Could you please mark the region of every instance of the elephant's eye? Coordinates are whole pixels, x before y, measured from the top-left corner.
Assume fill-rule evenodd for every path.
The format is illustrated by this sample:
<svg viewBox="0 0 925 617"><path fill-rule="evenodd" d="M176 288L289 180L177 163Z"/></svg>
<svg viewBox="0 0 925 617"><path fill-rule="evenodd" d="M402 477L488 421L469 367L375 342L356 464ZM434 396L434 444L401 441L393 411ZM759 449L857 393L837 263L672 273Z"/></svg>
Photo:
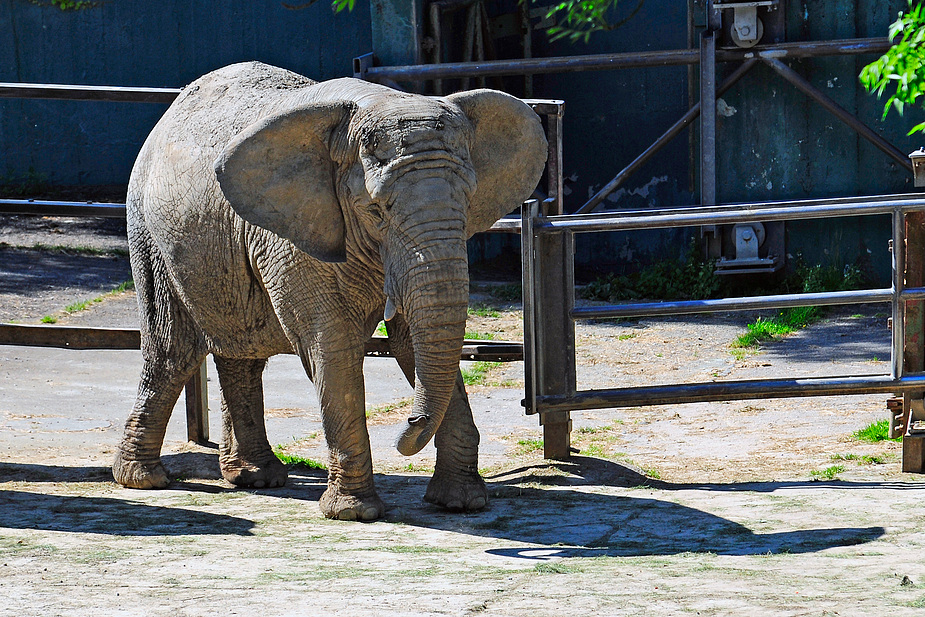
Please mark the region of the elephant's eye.
<svg viewBox="0 0 925 617"><path fill-rule="evenodd" d="M436 130L441 131L443 130L445 126L443 121L442 120L438 120L435 125Z"/></svg>

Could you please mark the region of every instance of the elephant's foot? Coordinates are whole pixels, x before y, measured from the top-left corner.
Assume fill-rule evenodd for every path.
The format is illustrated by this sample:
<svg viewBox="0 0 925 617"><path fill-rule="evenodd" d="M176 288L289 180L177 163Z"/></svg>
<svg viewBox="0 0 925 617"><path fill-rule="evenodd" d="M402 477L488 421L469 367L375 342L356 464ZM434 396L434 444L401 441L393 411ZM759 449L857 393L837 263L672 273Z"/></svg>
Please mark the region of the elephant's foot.
<svg viewBox="0 0 925 617"><path fill-rule="evenodd" d="M116 482L128 488L145 489L158 489L167 487L170 482L166 471L159 460L152 462L145 462L126 458L126 454L120 449L116 455L112 468L113 476Z"/></svg>
<svg viewBox="0 0 925 617"><path fill-rule="evenodd" d="M266 488L281 487L286 484L288 477L287 467L275 456L271 453L270 457L259 463L248 462L235 457L220 457L220 466L222 475L225 480L237 486L256 488Z"/></svg>
<svg viewBox="0 0 925 617"><path fill-rule="evenodd" d="M488 502L487 488L484 481L477 472L465 473L442 472L437 469L429 483L424 497L425 501L439 506L447 510L456 512L467 511L477 511L485 508Z"/></svg>
<svg viewBox="0 0 925 617"><path fill-rule="evenodd" d="M320 500L319 505L324 516L328 518L349 521L370 521L381 517L385 511L385 506L374 490L364 495L353 495L343 493L338 487L329 485Z"/></svg>

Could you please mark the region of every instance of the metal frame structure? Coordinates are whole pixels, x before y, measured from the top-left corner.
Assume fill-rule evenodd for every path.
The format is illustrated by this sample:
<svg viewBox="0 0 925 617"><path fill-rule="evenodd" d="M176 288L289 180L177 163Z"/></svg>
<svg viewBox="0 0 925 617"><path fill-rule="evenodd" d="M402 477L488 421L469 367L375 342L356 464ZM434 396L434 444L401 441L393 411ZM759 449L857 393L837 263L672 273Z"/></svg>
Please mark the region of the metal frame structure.
<svg viewBox="0 0 925 617"><path fill-rule="evenodd" d="M770 398L879 393L903 393L905 399L920 400L925 389L925 373L920 365L912 366L911 358L922 358L921 319L914 331L907 331L908 307L918 310L925 295L925 286L905 287L912 274L923 272L925 248L917 231L912 250L907 250L907 225L912 221L921 228L921 211L925 211L925 197L905 195L711 206L629 213L622 212L594 215L549 216L542 213L536 200L525 205L522 220L526 397L524 403L527 413L540 414L547 458L567 458L569 450L570 411L645 405ZM573 237L578 233L615 231L871 215L892 216L892 287L883 289L765 296L711 300L629 304L589 307L575 307ZM841 305L889 301L892 308L891 374L887 375L735 381L577 391L576 374L574 322L578 320L624 317L658 316L806 306ZM922 441L925 433L925 407L913 405L904 442L904 470L923 472Z"/></svg>

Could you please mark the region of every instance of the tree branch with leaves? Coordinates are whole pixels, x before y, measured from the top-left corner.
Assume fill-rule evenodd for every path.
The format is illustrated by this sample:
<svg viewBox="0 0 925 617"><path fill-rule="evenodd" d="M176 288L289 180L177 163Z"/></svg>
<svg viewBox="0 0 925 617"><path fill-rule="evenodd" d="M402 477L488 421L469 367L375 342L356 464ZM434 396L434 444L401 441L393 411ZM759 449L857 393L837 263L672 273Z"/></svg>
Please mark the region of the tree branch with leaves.
<svg viewBox="0 0 925 617"><path fill-rule="evenodd" d="M859 76L860 82L870 92L875 93L879 99L886 92L890 93L884 105L883 118L894 108L901 116L908 105L916 105L925 92L925 4L913 0L909 0L909 11L899 14L899 18L890 25L888 34L893 43L890 49L877 60L864 67ZM925 121L913 127L908 134L925 131Z"/></svg>

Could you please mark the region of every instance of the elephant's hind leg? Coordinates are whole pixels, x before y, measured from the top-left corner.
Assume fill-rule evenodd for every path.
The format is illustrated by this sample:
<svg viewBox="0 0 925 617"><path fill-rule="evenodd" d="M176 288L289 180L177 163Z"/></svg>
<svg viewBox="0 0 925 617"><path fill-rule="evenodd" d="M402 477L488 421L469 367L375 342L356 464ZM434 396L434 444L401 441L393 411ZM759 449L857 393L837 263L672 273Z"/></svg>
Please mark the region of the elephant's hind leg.
<svg viewBox="0 0 925 617"><path fill-rule="evenodd" d="M173 296L163 272L163 267L155 268L157 254L151 242L145 250L135 250L132 254L132 270L138 295L142 330L142 347L143 363L136 399L113 463L114 480L125 487L144 489L163 488L169 484L169 478L160 460L160 454L169 418L183 388L199 368L207 354L199 336L190 319Z"/></svg>
<svg viewBox="0 0 925 617"><path fill-rule="evenodd" d="M287 480L287 470L275 455L268 441L265 427L262 373L266 364L266 359L236 359L224 358L216 355L214 358L220 382L222 397L223 434L219 459L223 477L232 484L259 488L283 486Z"/></svg>

